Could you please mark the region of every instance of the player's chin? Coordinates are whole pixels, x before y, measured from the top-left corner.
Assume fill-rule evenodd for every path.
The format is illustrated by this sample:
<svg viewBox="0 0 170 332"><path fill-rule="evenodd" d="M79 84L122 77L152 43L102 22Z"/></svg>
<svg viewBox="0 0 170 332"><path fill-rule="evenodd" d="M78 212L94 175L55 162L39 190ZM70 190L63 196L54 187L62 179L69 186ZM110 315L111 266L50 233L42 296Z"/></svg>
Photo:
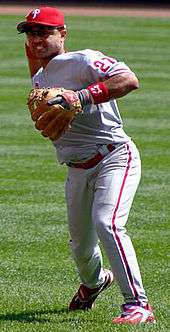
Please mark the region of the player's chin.
<svg viewBox="0 0 170 332"><path fill-rule="evenodd" d="M45 54L44 57L45 58L51 59L60 54L60 51L59 50L55 50L55 51L48 53Z"/></svg>

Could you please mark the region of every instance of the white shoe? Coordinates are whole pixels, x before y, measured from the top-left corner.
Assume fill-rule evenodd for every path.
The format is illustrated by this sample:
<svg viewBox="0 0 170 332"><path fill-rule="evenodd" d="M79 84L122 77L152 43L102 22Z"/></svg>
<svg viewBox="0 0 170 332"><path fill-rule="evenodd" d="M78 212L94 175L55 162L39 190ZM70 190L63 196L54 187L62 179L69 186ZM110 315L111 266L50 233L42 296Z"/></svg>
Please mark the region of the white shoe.
<svg viewBox="0 0 170 332"><path fill-rule="evenodd" d="M117 324L139 324L143 323L156 322L150 305L148 304L144 307L138 305L132 304L123 304L122 307L122 311L123 311L121 315L114 319L113 319L112 323Z"/></svg>

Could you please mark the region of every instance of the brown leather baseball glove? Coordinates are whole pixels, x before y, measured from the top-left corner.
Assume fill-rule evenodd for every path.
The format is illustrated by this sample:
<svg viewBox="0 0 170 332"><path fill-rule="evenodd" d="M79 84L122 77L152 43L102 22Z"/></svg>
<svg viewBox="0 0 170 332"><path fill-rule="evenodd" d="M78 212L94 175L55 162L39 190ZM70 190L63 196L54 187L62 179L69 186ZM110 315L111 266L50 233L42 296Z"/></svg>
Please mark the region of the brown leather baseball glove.
<svg viewBox="0 0 170 332"><path fill-rule="evenodd" d="M67 129L71 127L71 123L79 112L82 112L82 107L77 93L71 90L67 90L63 88L35 88L30 91L28 98L28 103L27 103L32 119L35 123L36 129L40 130L43 136L48 137L52 140L58 139Z"/></svg>

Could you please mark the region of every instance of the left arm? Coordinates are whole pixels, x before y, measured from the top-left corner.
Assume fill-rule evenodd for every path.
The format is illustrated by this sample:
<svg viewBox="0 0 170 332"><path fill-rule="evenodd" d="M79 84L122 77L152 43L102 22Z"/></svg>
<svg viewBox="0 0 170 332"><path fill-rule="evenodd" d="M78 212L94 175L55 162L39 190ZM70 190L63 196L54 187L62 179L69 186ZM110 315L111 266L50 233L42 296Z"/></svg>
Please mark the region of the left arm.
<svg viewBox="0 0 170 332"><path fill-rule="evenodd" d="M79 99L82 106L82 108L87 105L92 104L98 104L110 101L110 100L119 98L124 96L130 92L138 88L139 87L139 83L137 78L133 72L127 72L129 73L124 73L115 75L103 81L96 83L93 84L84 89L74 92L72 90L72 96L75 96L77 94ZM65 102L69 105L68 100L66 102L66 94L61 94L59 97L57 96L48 101L48 105L53 105L58 103L61 104L66 107Z"/></svg>
<svg viewBox="0 0 170 332"><path fill-rule="evenodd" d="M132 73L126 73L113 76L110 78L104 81L104 83L108 90L109 91L110 99L116 99L124 96L133 90L138 89L139 87L139 82L137 78L134 73L130 72Z"/></svg>
<svg viewBox="0 0 170 332"><path fill-rule="evenodd" d="M124 73L115 75L103 81L96 83L93 84L89 86L85 89L83 89L77 92L81 102L82 106L84 106L93 103L93 104L97 104L107 102L113 99L116 99L124 96L133 90L137 89L139 87L139 83L137 78L133 72L127 72L129 73Z"/></svg>

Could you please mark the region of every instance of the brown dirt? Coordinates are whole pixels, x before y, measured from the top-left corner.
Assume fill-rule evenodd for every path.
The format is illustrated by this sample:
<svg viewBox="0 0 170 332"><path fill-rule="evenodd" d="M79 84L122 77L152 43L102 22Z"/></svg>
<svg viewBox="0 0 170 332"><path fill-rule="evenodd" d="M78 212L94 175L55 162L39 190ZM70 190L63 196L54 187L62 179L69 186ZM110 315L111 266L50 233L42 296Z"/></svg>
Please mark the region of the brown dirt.
<svg viewBox="0 0 170 332"><path fill-rule="evenodd" d="M66 7L58 6L59 9L62 10L65 15L69 15L96 16L122 16L143 17L170 17L170 7L166 8L150 8L138 7L140 8L132 7L98 7L82 7L70 6ZM25 15L34 7L26 6L20 6L0 5L0 14L12 14Z"/></svg>

